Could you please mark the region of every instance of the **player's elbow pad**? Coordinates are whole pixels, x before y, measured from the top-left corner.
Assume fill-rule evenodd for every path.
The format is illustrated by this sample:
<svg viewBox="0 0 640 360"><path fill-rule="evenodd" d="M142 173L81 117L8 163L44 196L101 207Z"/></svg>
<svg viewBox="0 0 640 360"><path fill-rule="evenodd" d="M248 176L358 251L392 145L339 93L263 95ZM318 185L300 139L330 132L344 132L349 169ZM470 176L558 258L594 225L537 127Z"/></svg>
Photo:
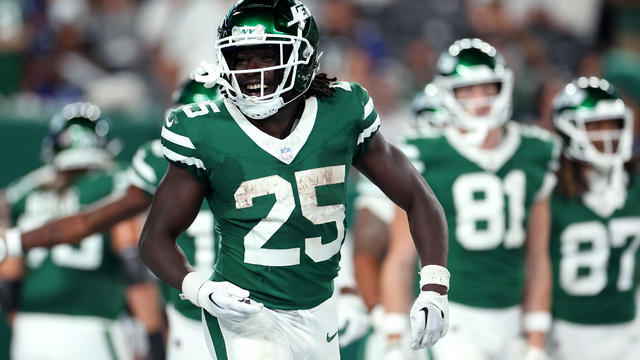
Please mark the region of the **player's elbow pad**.
<svg viewBox="0 0 640 360"><path fill-rule="evenodd" d="M139 256L139 251L137 247L130 247L119 253L119 256L123 265L124 272L127 285L133 285L152 281L153 278L150 272Z"/></svg>

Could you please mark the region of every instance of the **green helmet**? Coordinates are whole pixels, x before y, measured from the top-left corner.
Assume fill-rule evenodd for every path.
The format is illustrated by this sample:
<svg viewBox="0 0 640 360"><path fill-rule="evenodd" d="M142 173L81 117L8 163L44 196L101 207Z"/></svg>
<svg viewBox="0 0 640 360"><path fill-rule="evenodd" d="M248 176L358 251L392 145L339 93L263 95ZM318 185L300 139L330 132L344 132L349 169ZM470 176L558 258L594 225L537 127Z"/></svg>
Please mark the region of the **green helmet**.
<svg viewBox="0 0 640 360"><path fill-rule="evenodd" d="M594 77L580 77L565 86L555 98L553 104L553 124L555 129L565 140L564 152L566 156L578 160L588 162L600 168L609 168L622 164L630 159L632 155L633 131L633 118L631 110L626 106L608 81ZM620 125L618 129L587 131L587 124L604 120L620 120ZM602 141L604 148L604 152L598 150L594 145L593 141ZM617 142L617 148L613 145Z"/></svg>
<svg viewBox="0 0 640 360"><path fill-rule="evenodd" d="M107 120L102 117L100 108L94 104L83 102L75 102L67 105L59 112L54 115L50 123L49 131L43 141L43 156L46 161L51 163L59 170L69 170L103 168L111 164L113 156L107 149L111 127Z"/></svg>
<svg viewBox="0 0 640 360"><path fill-rule="evenodd" d="M415 97L412 103L412 109L414 113L418 127L425 127L442 128L451 119L447 111L443 106L441 90L435 85L429 82Z"/></svg>
<svg viewBox="0 0 640 360"><path fill-rule="evenodd" d="M261 119L273 115L286 104L281 95L292 90L298 93L294 98L301 95L309 88L318 67L318 53L317 49L319 33L316 24L307 7L298 0L240 0L229 12L219 29L219 39L216 43L216 50L220 68L221 78L219 82L225 95L246 115L255 119ZM238 47L259 46L271 45L279 47L280 60L278 65L264 68L241 70L231 69L232 59ZM257 73L261 75L260 96L250 96L243 93L237 80L236 74ZM265 95L264 75L266 71L282 71L281 81L273 93Z"/></svg>
<svg viewBox="0 0 640 360"><path fill-rule="evenodd" d="M204 84L188 78L178 89L176 89L172 95L172 101L174 105L182 105L207 101L213 101L221 97L219 84L208 88Z"/></svg>
<svg viewBox="0 0 640 360"><path fill-rule="evenodd" d="M503 57L493 46L479 39L462 39L454 42L439 58L436 65L437 73L433 81L442 91L443 104L452 117L453 124L457 127L467 130L485 133L490 129L500 127L510 119L512 110L513 75L511 70L506 67ZM465 101L456 98L454 91L456 88L487 83L496 83L499 87L498 95L483 99L490 108L489 114L481 116L468 112Z"/></svg>

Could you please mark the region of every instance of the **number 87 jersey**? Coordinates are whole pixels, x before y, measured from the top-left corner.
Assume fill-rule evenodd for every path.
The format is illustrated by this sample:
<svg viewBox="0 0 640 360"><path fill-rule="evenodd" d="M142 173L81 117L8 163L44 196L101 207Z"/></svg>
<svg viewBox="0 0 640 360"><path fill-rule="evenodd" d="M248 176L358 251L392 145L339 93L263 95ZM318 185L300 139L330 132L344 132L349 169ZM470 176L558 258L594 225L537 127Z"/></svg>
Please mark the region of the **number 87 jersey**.
<svg viewBox="0 0 640 360"><path fill-rule="evenodd" d="M172 164L185 169L208 187L207 199L216 221L216 235L221 241L212 281L229 281L249 291L253 299L275 309L301 309L314 307L332 296L332 279L337 275L340 248L344 237L346 193L345 179L350 165L364 153L380 122L371 100L365 90L357 84L339 82L332 85L335 89L334 95L328 98L309 97L297 126L284 140L272 137L257 128L227 99L182 106L169 115L161 133L163 154Z"/></svg>
<svg viewBox="0 0 640 360"><path fill-rule="evenodd" d="M638 262L640 258L640 182L636 173L630 173L626 200L623 206L608 215L599 214L599 210L588 207L580 196L569 198L558 190L554 191L551 205L552 215L550 246L554 280L553 316L574 323L591 325L612 324L627 322L635 319L637 289L639 278Z"/></svg>
<svg viewBox="0 0 640 360"><path fill-rule="evenodd" d="M485 150L468 145L456 129L448 128L441 132L417 130L406 138L403 150L430 185L445 210L449 231L449 245L448 266L453 280L449 291L449 299L453 302L475 307L488 308L506 308L520 303L524 284L524 247L530 210L535 201L547 197L556 182L554 172L560 147L558 141L544 130L510 121L505 127L502 141L495 149Z"/></svg>

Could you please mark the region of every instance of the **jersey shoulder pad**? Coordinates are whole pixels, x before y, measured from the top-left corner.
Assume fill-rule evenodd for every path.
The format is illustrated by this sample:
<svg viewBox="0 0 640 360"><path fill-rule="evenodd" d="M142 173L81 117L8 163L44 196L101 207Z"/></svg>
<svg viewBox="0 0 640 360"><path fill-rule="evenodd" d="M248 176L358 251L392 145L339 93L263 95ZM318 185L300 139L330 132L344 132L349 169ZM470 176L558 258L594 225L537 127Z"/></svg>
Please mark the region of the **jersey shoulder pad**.
<svg viewBox="0 0 640 360"><path fill-rule="evenodd" d="M550 170L553 171L557 170L560 153L562 149L562 141L558 135L540 127L535 125L518 123L514 121L513 126L518 129L523 141L527 143L530 148L526 150L534 154L541 156L543 160L549 161Z"/></svg>
<svg viewBox="0 0 640 360"><path fill-rule="evenodd" d="M168 164L162 153L162 145L160 139L156 139L147 142L140 146L132 159L132 163L127 171L128 180L130 184L143 190L149 194L153 195L167 168Z"/></svg>
<svg viewBox="0 0 640 360"><path fill-rule="evenodd" d="M55 179L56 172L53 166L46 165L32 171L13 182L6 188L6 198L10 206L11 205L16 204L30 192L41 187Z"/></svg>
<svg viewBox="0 0 640 360"><path fill-rule="evenodd" d="M161 148L163 156L171 163L188 171L197 179L206 183L207 181L207 168L202 159L199 149L198 142L211 130L212 124L221 114L221 110L215 102L208 101L183 106L169 112L161 130Z"/></svg>

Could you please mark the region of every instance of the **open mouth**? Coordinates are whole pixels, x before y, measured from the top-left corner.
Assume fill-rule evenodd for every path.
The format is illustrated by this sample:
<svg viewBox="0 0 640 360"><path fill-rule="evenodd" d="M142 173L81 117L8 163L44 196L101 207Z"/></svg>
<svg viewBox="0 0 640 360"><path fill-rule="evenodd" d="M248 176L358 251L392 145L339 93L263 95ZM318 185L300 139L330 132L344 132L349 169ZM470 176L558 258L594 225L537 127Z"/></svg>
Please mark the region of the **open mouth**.
<svg viewBox="0 0 640 360"><path fill-rule="evenodd" d="M254 83L252 84L246 84L244 87L244 94L250 96L263 96L269 94L270 85L258 83Z"/></svg>

